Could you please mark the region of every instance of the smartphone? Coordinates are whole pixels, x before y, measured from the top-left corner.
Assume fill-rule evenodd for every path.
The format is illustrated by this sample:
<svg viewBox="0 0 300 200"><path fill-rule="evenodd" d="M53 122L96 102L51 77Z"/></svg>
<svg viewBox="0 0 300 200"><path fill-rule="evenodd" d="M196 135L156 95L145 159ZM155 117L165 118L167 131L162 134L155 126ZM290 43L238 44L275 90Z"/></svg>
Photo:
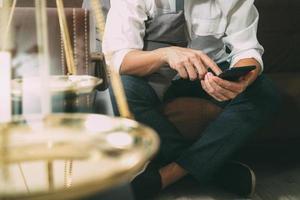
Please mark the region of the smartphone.
<svg viewBox="0 0 300 200"><path fill-rule="evenodd" d="M237 67L230 68L222 72L218 77L219 77L225 80L232 81L238 81L239 79L240 78L246 75L253 70L257 69L256 68L256 66L252 65L251 66L247 66Z"/></svg>

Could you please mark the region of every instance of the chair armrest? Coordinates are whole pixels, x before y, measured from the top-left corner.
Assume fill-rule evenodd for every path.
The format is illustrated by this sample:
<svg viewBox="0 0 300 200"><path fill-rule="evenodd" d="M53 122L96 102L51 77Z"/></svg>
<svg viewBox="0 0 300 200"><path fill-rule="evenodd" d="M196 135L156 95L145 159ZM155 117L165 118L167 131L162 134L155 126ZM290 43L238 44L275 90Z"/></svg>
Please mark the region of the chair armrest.
<svg viewBox="0 0 300 200"><path fill-rule="evenodd" d="M95 62L99 61L104 62L104 54L101 52L91 52L90 55L91 62Z"/></svg>
<svg viewBox="0 0 300 200"><path fill-rule="evenodd" d="M108 77L105 60L104 54L101 52L91 52L90 55L90 59L92 63L95 66L93 75L96 77L101 78L103 81L103 83L96 88L99 91L103 91L107 89L109 85Z"/></svg>

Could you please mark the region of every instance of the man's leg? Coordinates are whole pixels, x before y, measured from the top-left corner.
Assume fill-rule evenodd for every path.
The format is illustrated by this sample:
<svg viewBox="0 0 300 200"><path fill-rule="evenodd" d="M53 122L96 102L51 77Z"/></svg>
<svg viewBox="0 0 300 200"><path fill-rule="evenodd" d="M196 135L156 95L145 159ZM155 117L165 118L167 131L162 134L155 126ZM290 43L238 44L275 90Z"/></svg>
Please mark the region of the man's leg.
<svg viewBox="0 0 300 200"><path fill-rule="evenodd" d="M175 160L181 153L183 149L187 149L189 142L185 141L184 137L179 133L173 124L169 122L159 109L161 103L155 92L147 82L146 80L140 77L130 76L125 75L121 77L129 106L134 115L136 120L149 126L156 130L160 137L161 143L159 152L154 161L147 166L146 170L135 178L132 182L133 191L136 199L144 199L153 195L160 191L165 186L165 182L169 184L183 177L187 173L184 169L180 167L181 171L173 167L174 165L179 167L177 164L173 163L172 168L172 173L164 173L166 172L170 172L170 170L159 170L160 167ZM111 97L115 114L118 115L118 111L116 101L112 91L110 90ZM159 166L155 166L155 162L159 164Z"/></svg>
<svg viewBox="0 0 300 200"><path fill-rule="evenodd" d="M162 142L161 151L170 161L182 152L181 156L174 162L163 168L160 172L173 170L178 176L170 180L166 180L169 185L178 179L178 177L185 175L186 171L190 173L201 182L205 181L213 175L232 154L239 147L244 143L244 141L266 122L271 115L276 111L279 104L279 98L277 93L271 82L262 76L250 87L245 92L225 106L224 111L206 130L202 137L193 145L187 149L187 145L176 129L160 112L156 110L159 101L151 87L147 84L145 84L145 80L140 78L128 76L123 76L123 81L129 104L138 121L145 123L152 127L159 133ZM228 103L217 103L222 107ZM160 176L167 175L167 179L169 173L165 173Z"/></svg>
<svg viewBox="0 0 300 200"><path fill-rule="evenodd" d="M147 82L144 78L132 76L124 75L121 77L123 83L125 92L130 109L133 113L136 120L149 126L153 128L157 132L160 137L161 141L160 151L156 160L160 161L164 160L164 163L174 160L179 156L183 149L187 148L189 144L184 138L178 131L174 125L168 121L168 120L159 110L161 103L155 92L151 86ZM113 105L114 112L118 115L118 110L116 105L116 101L112 91L110 90L111 97Z"/></svg>
<svg viewBox="0 0 300 200"><path fill-rule="evenodd" d="M212 122L204 132L202 137L197 141L187 150L182 153L176 162L201 182L208 181L213 175L251 135L255 134L257 130L263 126L276 112L280 104L280 99L276 90L271 81L262 75L244 92L226 105L225 106L223 111L216 120Z"/></svg>

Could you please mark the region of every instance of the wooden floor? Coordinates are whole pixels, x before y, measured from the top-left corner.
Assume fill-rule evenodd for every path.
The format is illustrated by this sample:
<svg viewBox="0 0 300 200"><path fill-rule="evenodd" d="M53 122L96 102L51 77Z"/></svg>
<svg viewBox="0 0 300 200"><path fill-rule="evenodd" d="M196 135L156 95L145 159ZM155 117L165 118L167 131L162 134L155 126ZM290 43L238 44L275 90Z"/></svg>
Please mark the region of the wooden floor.
<svg viewBox="0 0 300 200"><path fill-rule="evenodd" d="M252 167L255 171L257 179L257 185L256 192L252 199L253 200L300 200L300 163L298 162L288 163L261 163L254 166L252 164ZM234 195L225 192L220 189L212 187L201 187L195 182L191 179L185 179L175 185L171 187L154 200L246 200L245 198L241 198Z"/></svg>

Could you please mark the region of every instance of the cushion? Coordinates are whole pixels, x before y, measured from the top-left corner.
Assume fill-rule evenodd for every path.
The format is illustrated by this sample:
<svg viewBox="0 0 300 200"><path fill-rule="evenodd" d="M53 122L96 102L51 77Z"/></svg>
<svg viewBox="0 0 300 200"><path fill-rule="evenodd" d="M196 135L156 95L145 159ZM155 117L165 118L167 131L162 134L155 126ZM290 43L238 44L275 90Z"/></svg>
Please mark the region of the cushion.
<svg viewBox="0 0 300 200"><path fill-rule="evenodd" d="M185 97L181 97L173 100L165 105L163 111L167 117L176 127L182 135L186 138L190 140L194 140L200 137L202 132L206 128L208 124L216 118L222 109L218 107L210 102L204 99L196 98Z"/></svg>

